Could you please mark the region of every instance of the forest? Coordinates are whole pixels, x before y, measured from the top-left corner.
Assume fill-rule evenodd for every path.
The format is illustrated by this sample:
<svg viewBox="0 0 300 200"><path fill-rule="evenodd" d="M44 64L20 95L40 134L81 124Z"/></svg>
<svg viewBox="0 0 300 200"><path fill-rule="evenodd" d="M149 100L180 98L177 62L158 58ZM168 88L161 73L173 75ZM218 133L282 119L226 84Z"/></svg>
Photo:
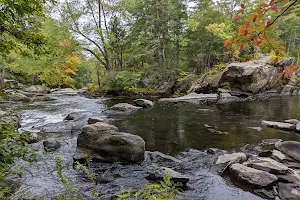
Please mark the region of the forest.
<svg viewBox="0 0 300 200"><path fill-rule="evenodd" d="M300 43L300 0L48 0L0 0L0 200L16 199L87 200L101 199L168 200L202 199L207 200L257 200L266 199L295 200L300 199Z"/></svg>
<svg viewBox="0 0 300 200"><path fill-rule="evenodd" d="M165 82L175 82L180 85L184 81L197 78L202 74L212 70L222 70L226 64L235 61L245 61L254 59L261 54L271 54L278 58L289 57L299 58L299 52L300 38L299 34L300 24L300 11L299 4L296 0L291 7L291 1L270 2L270 6L265 1L213 0L194 1L178 0L111 0L107 1L97 0L88 0L48 1L38 0L24 1L2 0L0 20L1 29L2 86L5 78L16 80L25 85L43 84L52 88L59 87L68 87L77 88L88 87L94 95L131 93L152 94L160 93Z"/></svg>

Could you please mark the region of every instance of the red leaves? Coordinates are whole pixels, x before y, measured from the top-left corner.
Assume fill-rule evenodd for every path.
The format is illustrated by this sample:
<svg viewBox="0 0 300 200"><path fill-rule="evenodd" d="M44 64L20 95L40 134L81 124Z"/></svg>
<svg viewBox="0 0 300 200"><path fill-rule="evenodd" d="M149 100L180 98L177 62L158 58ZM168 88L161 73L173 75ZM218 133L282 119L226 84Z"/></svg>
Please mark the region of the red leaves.
<svg viewBox="0 0 300 200"><path fill-rule="evenodd" d="M249 32L250 31L246 30L244 32L244 36L247 36Z"/></svg>
<svg viewBox="0 0 300 200"><path fill-rule="evenodd" d="M271 23L271 22L270 18L267 18L267 25L268 27Z"/></svg>
<svg viewBox="0 0 300 200"><path fill-rule="evenodd" d="M228 49L231 47L232 41L231 39L226 39L224 42L224 47Z"/></svg>
<svg viewBox="0 0 300 200"><path fill-rule="evenodd" d="M261 3L260 6L261 8L265 8L269 7L269 4L263 3Z"/></svg>
<svg viewBox="0 0 300 200"><path fill-rule="evenodd" d="M275 7L272 7L272 10L277 13L278 11L279 10Z"/></svg>
<svg viewBox="0 0 300 200"><path fill-rule="evenodd" d="M256 15L253 19L253 22L256 22L257 18L257 17Z"/></svg>
<svg viewBox="0 0 300 200"><path fill-rule="evenodd" d="M244 9L245 9L245 5L243 4L241 4L241 8Z"/></svg>
<svg viewBox="0 0 300 200"><path fill-rule="evenodd" d="M271 0L269 4L271 6L274 4L275 0Z"/></svg>
<svg viewBox="0 0 300 200"><path fill-rule="evenodd" d="M233 20L237 21L240 17L241 16L235 15L233 18Z"/></svg>

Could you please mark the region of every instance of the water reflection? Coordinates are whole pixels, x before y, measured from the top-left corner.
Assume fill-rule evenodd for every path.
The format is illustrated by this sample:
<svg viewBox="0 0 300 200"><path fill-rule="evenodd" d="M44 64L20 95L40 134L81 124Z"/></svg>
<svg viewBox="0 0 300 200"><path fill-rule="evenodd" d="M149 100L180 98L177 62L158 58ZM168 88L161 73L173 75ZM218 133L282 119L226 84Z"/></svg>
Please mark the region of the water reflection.
<svg viewBox="0 0 300 200"><path fill-rule="evenodd" d="M118 127L122 131L140 135L146 142L146 149L152 151L157 150L168 154L175 155L190 148L202 150L213 147L224 149L230 149L239 148L247 144L252 144L257 143L264 139L279 138L286 140L300 140L297 134L273 129L264 128L260 131L248 127L260 127L260 120L274 120L281 121L290 118L296 118L300 119L300 112L298 111L300 107L300 97L276 97L266 100L246 102L234 102L225 104L209 105L175 104L157 104L154 108L147 110L140 110L129 115L119 114L114 114L112 123ZM212 126L219 131L228 132L228 135L215 135L208 131L204 126L206 124Z"/></svg>

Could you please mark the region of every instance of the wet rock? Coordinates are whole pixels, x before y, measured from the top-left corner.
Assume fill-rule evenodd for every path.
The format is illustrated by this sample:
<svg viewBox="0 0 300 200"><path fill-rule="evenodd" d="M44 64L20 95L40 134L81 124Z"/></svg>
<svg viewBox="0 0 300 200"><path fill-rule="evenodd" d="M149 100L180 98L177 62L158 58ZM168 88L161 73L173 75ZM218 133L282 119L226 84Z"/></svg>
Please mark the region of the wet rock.
<svg viewBox="0 0 300 200"><path fill-rule="evenodd" d="M260 132L262 131L262 128L260 127L249 127L247 128L253 129Z"/></svg>
<svg viewBox="0 0 300 200"><path fill-rule="evenodd" d="M219 102L219 104L224 103L226 103L239 100L239 97L231 95L230 93L221 93L219 96L218 104Z"/></svg>
<svg viewBox="0 0 300 200"><path fill-rule="evenodd" d="M49 139L43 142L44 148L44 150L48 152L50 151L54 151L60 148L61 146L60 141L59 143L56 139L50 138L52 139Z"/></svg>
<svg viewBox="0 0 300 200"><path fill-rule="evenodd" d="M268 158L258 158L260 160L252 162L251 162L246 166L252 167L252 168L268 172L274 174L286 174L288 171L288 167L272 159Z"/></svg>
<svg viewBox="0 0 300 200"><path fill-rule="evenodd" d="M15 101L30 102L30 98L26 96L25 95L20 93L16 91L10 90L6 90L5 93L6 91L6 96L2 97L0 97L0 99L2 99L6 101Z"/></svg>
<svg viewBox="0 0 300 200"><path fill-rule="evenodd" d="M154 162L170 162L170 161L172 162L181 163L182 161L178 159L168 155L166 155L160 152L156 151L154 152L144 152L149 155L150 155L150 159Z"/></svg>
<svg viewBox="0 0 300 200"><path fill-rule="evenodd" d="M254 193L258 195L259 196L264 197L262 198L273 199L275 198L274 192L271 190L261 189L257 189L253 191L255 192Z"/></svg>
<svg viewBox="0 0 300 200"><path fill-rule="evenodd" d="M86 152L96 160L104 161L109 162L122 162L126 163L135 162L141 162L144 158L145 146L145 142L140 136L134 135L127 133L115 132L118 130L115 126L107 124L100 122L84 126L82 131L79 135L77 141L77 146L80 151Z"/></svg>
<svg viewBox="0 0 300 200"><path fill-rule="evenodd" d="M109 170L106 171L98 177L97 176L96 183L100 183L100 184L112 182L114 180L115 180L114 174Z"/></svg>
<svg viewBox="0 0 300 200"><path fill-rule="evenodd" d="M247 160L247 158L245 154L243 153L234 153L230 154L225 154L221 155L217 158L216 165L219 173L223 172L229 165L236 163L241 163Z"/></svg>
<svg viewBox="0 0 300 200"><path fill-rule="evenodd" d="M149 100L143 99L137 99L133 101L133 104L136 106L146 108L150 108L154 106L153 102Z"/></svg>
<svg viewBox="0 0 300 200"><path fill-rule="evenodd" d="M248 183L252 185L260 187L264 187L272 184L277 181L277 177L276 176L265 171L254 169L243 165L238 163L234 163L236 164L232 164L229 168L231 173L239 179Z"/></svg>
<svg viewBox="0 0 300 200"><path fill-rule="evenodd" d="M300 161L300 142L290 141L285 141L283 142L279 142L275 144L275 146L278 150L291 157L298 161Z"/></svg>
<svg viewBox="0 0 300 200"><path fill-rule="evenodd" d="M295 169L300 169L300 163L296 162L284 162L284 166L285 165L290 168Z"/></svg>
<svg viewBox="0 0 300 200"><path fill-rule="evenodd" d="M89 157L88 154L78 149L76 149L75 154L73 156L73 161L74 163L79 162L81 164L86 164L87 161Z"/></svg>
<svg viewBox="0 0 300 200"><path fill-rule="evenodd" d="M113 110L124 111L131 111L141 109L141 107L134 106L130 104L126 103L120 103L115 105L109 108Z"/></svg>
<svg viewBox="0 0 300 200"><path fill-rule="evenodd" d="M296 126L296 131L299 132L300 132L300 123L297 123Z"/></svg>
<svg viewBox="0 0 300 200"><path fill-rule="evenodd" d="M222 150L220 150L216 148L209 148L207 151L208 154L212 154L213 155L221 151Z"/></svg>
<svg viewBox="0 0 300 200"><path fill-rule="evenodd" d="M39 142L43 140L43 137L40 136L36 133L30 133L29 135L29 139L28 143L30 144Z"/></svg>
<svg viewBox="0 0 300 200"><path fill-rule="evenodd" d="M218 98L218 95L216 94L203 94L191 93L189 94L181 97L173 98L165 98L159 99L159 102L168 102L172 103L185 102L194 103L211 102L216 102Z"/></svg>
<svg viewBox="0 0 300 200"><path fill-rule="evenodd" d="M24 89L24 91L32 93L40 93L45 94L50 92L50 89L45 86L39 85L34 85L29 87L28 87Z"/></svg>
<svg viewBox="0 0 300 200"><path fill-rule="evenodd" d="M57 89L53 91L51 91L52 94L59 95L74 96L76 96L78 92L79 91L74 90L71 88L65 88L61 89Z"/></svg>
<svg viewBox="0 0 300 200"><path fill-rule="evenodd" d="M247 155L256 154L258 154L262 151L260 146L251 144L246 144L245 146L241 148L241 151Z"/></svg>
<svg viewBox="0 0 300 200"><path fill-rule="evenodd" d="M278 186L279 194L279 198L280 196L281 200L299 200L300 198L300 190L299 186L295 184L279 183Z"/></svg>
<svg viewBox="0 0 300 200"><path fill-rule="evenodd" d="M171 177L171 181L176 184L176 183L180 183L184 186L186 185L189 180L189 177L173 170L169 168L163 167L160 167L155 170L155 171L148 173L150 174L146 176L146 179L156 182L160 182L163 181L165 176L170 175Z"/></svg>
<svg viewBox="0 0 300 200"><path fill-rule="evenodd" d="M104 119L100 118L92 117L94 118L89 118L88 120L88 124L94 124L98 122L103 122L103 120Z"/></svg>
<svg viewBox="0 0 300 200"><path fill-rule="evenodd" d="M82 116L80 112L74 112L69 114L63 119L66 120L73 120L77 119Z"/></svg>
<svg viewBox="0 0 300 200"><path fill-rule="evenodd" d="M294 183L299 185L300 183L300 179L299 175L297 176L296 176L292 174L288 174L286 175L277 175L277 177L279 182L288 183Z"/></svg>
<svg viewBox="0 0 300 200"><path fill-rule="evenodd" d="M279 122L267 121L263 120L262 122L261 120L261 124L264 126L265 126L278 129L285 130L295 130L296 126L294 124L286 123Z"/></svg>
<svg viewBox="0 0 300 200"><path fill-rule="evenodd" d="M285 85L280 94L282 96L287 96L292 95L293 91L295 87L291 85L287 84L288 85Z"/></svg>
<svg viewBox="0 0 300 200"><path fill-rule="evenodd" d="M57 99L47 96L34 96L36 97L31 97L30 100L32 102L40 102L49 101L53 101Z"/></svg>
<svg viewBox="0 0 300 200"><path fill-rule="evenodd" d="M207 128L208 131L213 134L220 135L227 135L228 133L229 132L224 132L216 130L211 128Z"/></svg>
<svg viewBox="0 0 300 200"><path fill-rule="evenodd" d="M272 155L269 157L271 157L277 161L279 162L292 161L293 159L287 156L281 152L277 150L274 149L272 152Z"/></svg>
<svg viewBox="0 0 300 200"><path fill-rule="evenodd" d="M281 139L264 139L266 140L262 140L261 144L266 145L275 145L277 142L281 142L283 140Z"/></svg>
<svg viewBox="0 0 300 200"><path fill-rule="evenodd" d="M285 124L286 123L294 124L295 125L299 123L300 121L296 119L287 119L289 120L284 120Z"/></svg>

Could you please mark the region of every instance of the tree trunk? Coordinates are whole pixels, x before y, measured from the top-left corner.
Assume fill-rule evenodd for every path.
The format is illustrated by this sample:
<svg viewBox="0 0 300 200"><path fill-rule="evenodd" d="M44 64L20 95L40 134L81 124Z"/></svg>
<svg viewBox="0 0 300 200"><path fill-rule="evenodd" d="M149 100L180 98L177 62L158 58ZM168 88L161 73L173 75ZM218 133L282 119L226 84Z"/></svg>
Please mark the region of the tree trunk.
<svg viewBox="0 0 300 200"><path fill-rule="evenodd" d="M99 89L101 86L100 77L100 73L99 66L96 66L97 77L98 87Z"/></svg>
<svg viewBox="0 0 300 200"><path fill-rule="evenodd" d="M0 80L1 78L0 83L1 81L1 87L4 88L5 84L4 80L5 74L4 58L2 55L2 60L0 61L1 71L1 75Z"/></svg>

